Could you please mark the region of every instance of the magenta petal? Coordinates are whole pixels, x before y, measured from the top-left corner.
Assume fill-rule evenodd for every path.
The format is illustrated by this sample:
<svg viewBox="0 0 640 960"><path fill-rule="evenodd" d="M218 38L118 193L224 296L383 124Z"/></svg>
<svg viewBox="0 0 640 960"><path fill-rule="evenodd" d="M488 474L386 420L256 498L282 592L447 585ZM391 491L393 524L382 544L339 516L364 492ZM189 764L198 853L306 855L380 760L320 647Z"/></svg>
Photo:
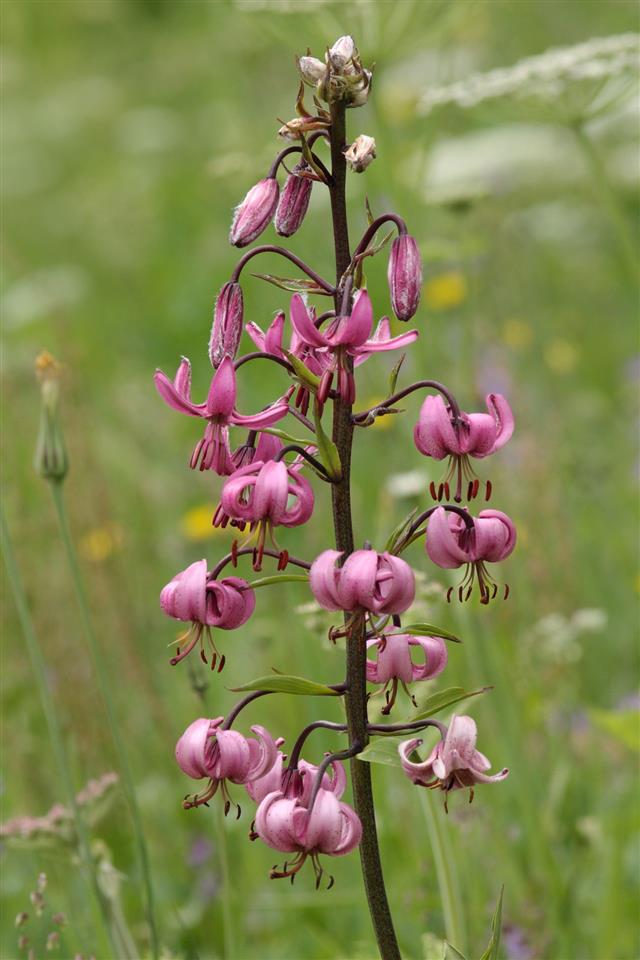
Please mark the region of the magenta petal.
<svg viewBox="0 0 640 960"><path fill-rule="evenodd" d="M464 528L464 521L456 515L452 515L443 508L439 506L428 520L426 547L426 551L432 562L445 569L457 568L471 559L468 552L460 547L458 541L458 535Z"/></svg>
<svg viewBox="0 0 640 960"><path fill-rule="evenodd" d="M395 337L382 340L371 339L366 341L363 345L354 351L357 355L368 354L376 352L384 352L401 348L411 345L419 336L418 331L413 330Z"/></svg>
<svg viewBox="0 0 640 960"><path fill-rule="evenodd" d="M215 719L200 718L191 723L179 739L176 746L176 759L183 772L194 779L200 779L212 776L213 772L206 760L206 752L207 744L211 737L216 734L217 726L222 722L223 718L219 717Z"/></svg>
<svg viewBox="0 0 640 960"><path fill-rule="evenodd" d="M341 804L332 792L320 789L317 794L312 811L305 810L306 817L299 816L296 825L296 833L306 850L331 854L340 843L342 832L342 826L340 810ZM303 831L298 832L300 823L304 823Z"/></svg>
<svg viewBox="0 0 640 960"><path fill-rule="evenodd" d="M494 417L496 424L496 439L492 452L499 449L506 444L513 434L515 425L513 413L509 404L505 397L499 394L489 394L486 398L487 407L489 411Z"/></svg>
<svg viewBox="0 0 640 960"><path fill-rule="evenodd" d="M377 601L374 612L381 613L402 613L412 604L415 597L415 578L411 567L402 559L386 552L379 555L379 581L377 591ZM383 579L388 573L392 575L387 579Z"/></svg>
<svg viewBox="0 0 640 960"><path fill-rule="evenodd" d="M267 352L265 348L265 334L259 326L259 325L252 321L245 324L245 330L259 351L263 352Z"/></svg>
<svg viewBox="0 0 640 960"><path fill-rule="evenodd" d="M492 562L498 562L505 559L512 553L516 543L516 531L515 526L509 517L500 511L494 510L481 511L475 522L475 558Z"/></svg>
<svg viewBox="0 0 640 960"><path fill-rule="evenodd" d="M418 450L426 456L439 460L450 454L458 454L462 452L460 442L452 425L450 415L441 396L433 396L429 395L425 399L420 411L418 422L414 429L414 441Z"/></svg>
<svg viewBox="0 0 640 960"><path fill-rule="evenodd" d="M203 559L192 564L173 578L162 590L160 596L160 603L163 610L170 617L184 621L206 622L206 590L207 560Z"/></svg>
<svg viewBox="0 0 640 960"><path fill-rule="evenodd" d="M345 345L352 348L357 348L362 346L370 335L373 321L373 311L371 301L367 292L364 288L355 295L351 314L345 317L341 317L336 332L331 338L333 345Z"/></svg>
<svg viewBox="0 0 640 960"><path fill-rule="evenodd" d="M338 594L342 609L352 611L359 607L371 609L375 601L376 579L378 564L378 554L373 550L356 550L348 557L340 571L338 586Z"/></svg>
<svg viewBox="0 0 640 960"><path fill-rule="evenodd" d="M306 523L313 513L314 503L314 495L312 487L306 478L302 474L292 478L292 471L290 468L288 492L295 497L294 502L284 513L280 522L288 528Z"/></svg>
<svg viewBox="0 0 640 960"><path fill-rule="evenodd" d="M202 417L206 416L206 406L203 404L197 405L191 402L189 398L182 395L176 388L175 384L160 370L156 370L154 377L154 382L157 390L161 397L172 409L185 414L198 417ZM182 375L181 382L184 382L184 375Z"/></svg>
<svg viewBox="0 0 640 960"><path fill-rule="evenodd" d="M333 850L332 855L337 856L341 856L349 853L359 845L362 837L362 824L356 812L346 803L340 803L341 825L341 836L339 841Z"/></svg>
<svg viewBox="0 0 640 960"><path fill-rule="evenodd" d="M284 757L282 751L278 751L274 764L264 775L245 784L247 792L251 799L258 805L269 793L281 790L282 777Z"/></svg>
<svg viewBox="0 0 640 960"><path fill-rule="evenodd" d="M255 482L252 501L252 511L254 520L269 518L275 525L280 523L287 505L288 493L288 480L286 464L282 461L270 461L261 466Z"/></svg>
<svg viewBox="0 0 640 960"><path fill-rule="evenodd" d="M245 427L251 429L258 429L262 427L266 427L282 419L287 414L289 409L288 404L285 399L280 399L262 411L252 415L243 415L234 410L228 421L234 425Z"/></svg>
<svg viewBox="0 0 640 960"><path fill-rule="evenodd" d="M329 549L321 553L312 564L309 574L309 582L311 590L317 602L327 610L343 610L338 593L339 571L336 566L336 561L342 556L341 552Z"/></svg>
<svg viewBox="0 0 640 960"><path fill-rule="evenodd" d="M250 753L250 763L246 778L246 782L259 779L268 773L275 764L278 754L276 743L267 729L259 725L255 725L250 728L256 735L258 739L249 738L248 742Z"/></svg>
<svg viewBox="0 0 640 960"><path fill-rule="evenodd" d="M229 356L225 355L212 379L206 406L208 417L219 417L229 420L234 409L237 395L236 382L236 376L233 362Z"/></svg>
<svg viewBox="0 0 640 960"><path fill-rule="evenodd" d="M284 852L293 852L297 850L298 846L294 833L293 815L297 805L296 799L285 799L280 791L275 791L266 795L257 808L255 819L255 831L266 844L272 848Z"/></svg>
<svg viewBox="0 0 640 960"><path fill-rule="evenodd" d="M214 775L219 780L226 779L239 784L245 783L250 765L250 750L248 741L243 735L234 730L222 730L217 732L216 737L218 749L216 761L214 765Z"/></svg>
<svg viewBox="0 0 640 960"><path fill-rule="evenodd" d="M324 336L315 326L309 314L302 298L299 294L294 294L290 303L290 317L293 328L304 343L308 344L315 347L326 347L330 345L331 341Z"/></svg>
<svg viewBox="0 0 640 960"><path fill-rule="evenodd" d="M396 678L406 683L410 682L414 679L409 642L410 636L403 634L396 635L387 634L383 645L381 644L378 654L377 666L378 682L385 683L390 680Z"/></svg>
<svg viewBox="0 0 640 960"><path fill-rule="evenodd" d="M438 754L441 744L439 743L435 746L426 760L417 762L410 760L410 758L415 749L422 744L422 739L415 738L399 743L398 750L401 761L401 765L405 773L414 783L424 785L433 780L434 776L433 763L437 760Z"/></svg>

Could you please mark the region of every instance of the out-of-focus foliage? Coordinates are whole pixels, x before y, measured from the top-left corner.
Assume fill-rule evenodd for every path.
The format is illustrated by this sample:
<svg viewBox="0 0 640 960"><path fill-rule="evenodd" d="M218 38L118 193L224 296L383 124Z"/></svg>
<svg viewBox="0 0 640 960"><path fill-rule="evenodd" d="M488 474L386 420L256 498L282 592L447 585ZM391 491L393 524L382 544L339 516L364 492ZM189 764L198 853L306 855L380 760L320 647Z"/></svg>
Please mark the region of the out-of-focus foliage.
<svg viewBox="0 0 640 960"><path fill-rule="evenodd" d="M481 726L481 747L512 774L500 787L480 789L472 806L456 796L446 817L438 802L426 805L393 765L373 767L384 863L404 956L418 959L449 935L452 911L434 850L449 851L460 950L475 957L485 948L501 884L505 884L501 957L621 960L638 956L637 906L640 827L637 800L637 650L636 451L631 449L638 378L636 277L638 126L634 44L626 37L624 61L597 73L602 54L580 59L581 77L563 69L542 98L520 62L554 48L608 43L638 28L634 2L458 0L223 2L64 0L46 4L4 0L3 17L4 426L2 451L6 509L80 786L116 766L61 554L48 491L31 467L40 409L32 362L44 347L64 363L62 410L71 466L65 487L101 637L114 681L149 841L164 955L187 958L371 958L375 952L355 855L335 863L335 889L315 894L309 877L290 887L267 880L273 853L246 840L250 815L223 825L218 809L181 810L186 785L173 759L173 744L192 718L223 713L234 700L228 689L275 669L328 684L342 679L342 651L325 640L329 618L308 607L310 596L298 583L260 591L259 616L221 641L229 664L220 678L187 663L169 668L167 646L178 633L157 608L159 588L190 561L227 552L230 536L209 526L219 484L186 466L198 425L167 410L152 390L152 369L174 370L180 353L192 357L196 397L207 389L206 345L213 301L237 257L227 242L231 208L264 172L276 148L277 118L292 116L297 84L293 54L322 50L341 33L354 33L365 60L378 62L370 104L349 114L350 132L375 136L378 158L348 185L354 238L366 227L365 192L375 213L393 208L405 215L424 252L425 282L419 344L408 354L398 386L420 375L446 380L468 410L490 389L507 393L517 416L517 435L491 464L495 505L515 517L521 545L505 566L512 597L488 609L446 606L446 578L430 567L418 543L409 557L423 576L413 619L436 622L465 640L451 647L447 674L431 688L495 686L466 705ZM5 628L3 818L43 815L63 797L12 602L8 597ZM410 436L418 402L408 399L405 417L388 417L356 439L354 504L358 535L380 545L440 472L415 451ZM2 850L4 917L23 911L36 875L46 870L50 901L67 915L60 956L88 955L99 946L88 894L64 850L7 846ZM129 816L120 795L95 828L132 938L146 951L147 933ZM282 696L256 703L245 716L292 740L301 726L320 716L340 719L333 699ZM332 274L327 200L316 188L306 223L291 245L321 272ZM246 370L240 409L257 409L284 385L279 372ZM257 280L245 284L247 318L264 325L287 295ZM310 557L329 545L321 512L325 486L318 483L318 522L287 534L287 546ZM360 404L370 407L382 394L392 361L374 358L362 369ZM365 265L378 315L389 310L382 254ZM446 97L441 90L490 85L497 68L512 70L500 96ZM2 954L16 956L19 931L3 924ZM335 741L317 734L309 753L315 762Z"/></svg>

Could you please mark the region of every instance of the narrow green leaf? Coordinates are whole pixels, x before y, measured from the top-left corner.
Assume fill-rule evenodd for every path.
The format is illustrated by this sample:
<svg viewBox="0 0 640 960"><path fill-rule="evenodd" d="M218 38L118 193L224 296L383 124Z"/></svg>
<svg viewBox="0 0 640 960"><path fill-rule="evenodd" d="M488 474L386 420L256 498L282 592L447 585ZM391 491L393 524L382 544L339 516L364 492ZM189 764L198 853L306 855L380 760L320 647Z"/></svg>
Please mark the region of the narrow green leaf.
<svg viewBox="0 0 640 960"><path fill-rule="evenodd" d="M396 766L400 766L400 758L398 752L398 745L402 740L410 739L414 734L410 731L402 735L386 736L378 736L368 744L362 752L358 755L358 759L367 762Z"/></svg>
<svg viewBox="0 0 640 960"><path fill-rule="evenodd" d="M260 428L260 433L267 433L275 436L289 443L294 443L304 447L309 444L309 438L298 438L278 428L269 427Z"/></svg>
<svg viewBox="0 0 640 960"><path fill-rule="evenodd" d="M281 289L291 292L297 292L316 293L327 294L326 290L318 285L314 280L302 278L285 278L267 274L252 274L256 278L261 279Z"/></svg>
<svg viewBox="0 0 640 960"><path fill-rule="evenodd" d="M322 426L321 419L318 409L318 405L314 403L314 417L316 432L316 436L318 451L321 461L326 469L329 476L332 480L339 481L342 475L342 469L337 447L327 435Z"/></svg>
<svg viewBox="0 0 640 960"><path fill-rule="evenodd" d="M459 951L451 944L447 940L444 943L444 952L441 960L466 960L463 954Z"/></svg>
<svg viewBox="0 0 640 960"><path fill-rule="evenodd" d="M288 351L282 350L286 358L293 368L295 375L300 382L314 392L316 391L320 383L320 378L313 374L300 359Z"/></svg>
<svg viewBox="0 0 640 960"><path fill-rule="evenodd" d="M405 634L410 634L418 636L428 636L439 637L457 643L463 643L460 638L438 626L428 623L421 622L406 624L393 631L387 633L392 635Z"/></svg>
<svg viewBox="0 0 640 960"><path fill-rule="evenodd" d="M385 551L392 552L396 544L398 543L405 531L411 524L415 518L418 512L418 507L412 509L410 513L402 519L398 525L393 530L389 536L385 545Z"/></svg>
<svg viewBox="0 0 640 960"><path fill-rule="evenodd" d="M414 721L427 719L457 703L482 694L493 688L489 686L466 692L462 687L450 687L436 693L427 698L422 707L419 713L405 721L409 723Z"/></svg>
<svg viewBox="0 0 640 960"><path fill-rule="evenodd" d="M389 387L388 396L392 396L395 392L399 373L405 359L406 355L403 353L392 369L389 378Z"/></svg>
<svg viewBox="0 0 640 960"><path fill-rule="evenodd" d="M498 901L492 918L491 927L491 936L489 944L479 960L498 960L498 956L501 934L503 897L504 893L504 884L501 889Z"/></svg>
<svg viewBox="0 0 640 960"><path fill-rule="evenodd" d="M249 583L249 586L254 589L259 587L284 582L308 582L308 576L295 574L283 574L264 577Z"/></svg>
<svg viewBox="0 0 640 960"><path fill-rule="evenodd" d="M237 688L231 688L233 692L247 692L257 690L261 690L307 696L337 696L341 695L330 687L301 677L278 674L255 679Z"/></svg>
<svg viewBox="0 0 640 960"><path fill-rule="evenodd" d="M372 212L368 196L365 196L365 208L369 227L372 224L375 218Z"/></svg>

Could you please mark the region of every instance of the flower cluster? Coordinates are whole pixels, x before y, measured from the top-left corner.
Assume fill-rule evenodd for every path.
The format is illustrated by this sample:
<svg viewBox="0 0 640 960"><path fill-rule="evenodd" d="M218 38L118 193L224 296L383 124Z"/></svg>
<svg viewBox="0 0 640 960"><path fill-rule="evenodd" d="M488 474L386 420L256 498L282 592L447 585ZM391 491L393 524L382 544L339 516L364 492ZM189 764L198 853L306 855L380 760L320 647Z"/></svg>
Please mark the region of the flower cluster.
<svg viewBox="0 0 640 960"><path fill-rule="evenodd" d="M284 742L256 723L248 737L233 727L242 711L259 698L283 688L283 679L244 687L252 691L224 716L198 718L188 725L176 746L176 761L186 777L205 782L202 791L185 796L184 809L200 808L221 795L226 815L233 805L240 817L239 787L256 807L249 835L288 857L270 876L294 880L304 863L311 862L317 887L325 873L319 856L342 856L357 847L364 832L369 838L362 851L377 842L370 808L354 809L342 799L348 780L342 761L362 754L370 737L390 732L411 733L435 726L441 737L426 761L416 757L420 739L405 740L399 747L400 767L414 784L445 791L503 780L507 771L488 777L488 760L475 749L476 727L471 717L455 716L449 725L425 718L392 725L369 722L369 710L376 693L385 699L379 713L389 715L401 689L417 707L417 693L447 668L449 634L430 624L402 622L415 600L415 574L403 553L423 537L428 558L442 569L466 567L457 597L468 600L477 583L482 604L496 596L499 588L486 567L507 558L515 546L515 528L506 513L486 508L474 518L462 503L477 498L481 484L469 465L500 450L512 436L515 421L506 398L490 393L486 413L463 413L449 389L432 380L417 381L370 409L353 412L358 398L356 372L372 355L407 348L419 337L416 329L394 335L388 315L374 324L374 307L364 278L364 266L385 248L375 237L385 223L398 232L389 251L387 273L390 305L398 322L410 321L419 309L422 278L421 250L400 216L387 213L372 220L352 253L337 262L339 281L334 285L285 248L268 244L246 251L216 298L209 348L211 379L205 402L191 400L191 364L183 357L173 380L160 370L154 375L157 392L172 409L205 422L190 458L190 466L219 476L219 499L211 523L235 531L230 553L213 565L200 558L176 574L160 592L163 613L187 625L170 662L175 666L196 649L209 669L221 671L226 660L213 631L239 631L255 613L257 589L302 580L322 609L341 614L341 624L330 627L330 639L347 641L347 680L319 687L321 693L346 699L348 724L317 720L300 732L287 757L280 748ZM346 109L364 105L371 89L371 72L363 66L352 37L341 37L321 60L307 55L297 61L303 81L314 88L314 115L304 106L304 83L296 100L297 116L278 131L291 143L275 159L266 176L252 187L233 215L229 242L244 249L273 223L279 236L292 237L305 219L314 183L330 191L334 209L342 205L345 169L362 173L376 155L374 139L363 134L345 145L336 126ZM427 390L413 435L419 453L449 463L443 480L429 488L435 504L416 517L416 511L388 537L386 549L354 548L349 504L351 444L380 416L400 413L395 403L416 391ZM296 278L262 277L292 294L289 304L264 326L245 320L241 274L247 262L263 253L282 257L304 275ZM318 489L331 491L336 549L329 544L312 561L294 557L277 541L278 530L307 524L315 511ZM254 414L244 414L243 392L256 362L271 364L282 378L282 388ZM348 737L347 749L328 754L316 765L300 756L308 735L321 728ZM276 570L253 582L230 572L243 561L259 572L268 560ZM287 676L288 685L298 693L318 691L318 683ZM280 192L278 172L286 157L297 158ZM256 349L238 357L244 330ZM329 147L331 171L319 155L320 147ZM312 300L329 297L330 308L322 310ZM493 488L487 479L483 490L488 501ZM334 416L328 428L326 409Z"/></svg>

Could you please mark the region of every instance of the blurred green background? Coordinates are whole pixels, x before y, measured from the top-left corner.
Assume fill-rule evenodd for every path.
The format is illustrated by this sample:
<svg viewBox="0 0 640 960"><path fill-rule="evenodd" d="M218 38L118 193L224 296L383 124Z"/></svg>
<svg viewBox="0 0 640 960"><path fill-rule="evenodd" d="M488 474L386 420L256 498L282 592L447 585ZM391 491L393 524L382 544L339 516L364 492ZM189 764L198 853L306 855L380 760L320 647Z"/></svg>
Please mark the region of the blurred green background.
<svg viewBox="0 0 640 960"><path fill-rule="evenodd" d="M117 766L60 544L49 491L31 468L40 411L33 359L45 347L64 364L63 415L71 462L65 493L130 756L150 850L164 956L186 958L371 958L376 955L355 854L331 864L335 888L315 893L310 872L292 887L267 880L275 853L246 839L251 812L224 824L218 807L184 812L179 802L190 786L173 761L174 741L195 716L223 714L235 698L227 689L275 668L331 682L342 677L343 650L326 642L327 620L308 612L309 593L296 583L259 593L258 613L243 629L219 638L228 662L224 675L209 677L199 662L169 668L167 646L178 631L158 608L158 590L180 569L205 555L213 565L231 540L209 526L220 482L186 466L200 426L167 410L152 389L156 365L172 374L181 353L192 358L197 400L209 385L206 346L214 297L238 256L226 241L232 207L264 172L277 148L278 120L293 117L297 80L293 53L322 52L339 34L353 33L366 63L377 62L371 103L349 115L350 133L375 136L379 159L348 184L353 238L363 231L365 191L376 214L393 208L406 217L423 250L426 284L416 323L422 336L404 364L401 385L426 375L445 381L470 411L490 389L507 393L516 414L516 437L478 472L494 480L493 506L508 512L519 526L519 549L498 573L512 585L507 603L448 607L442 596L449 582L415 544L409 559L422 574L419 612L465 637L432 687L495 685L466 708L479 722L481 749L512 773L504 784L453 798L446 817L439 798L411 786L394 766L373 766L383 861L404 957L440 957L436 941L448 936L472 960L482 953L501 884L505 884L503 959L617 959L638 957L638 608L636 400L638 373L636 257L638 156L637 51L632 39L582 48L464 86L468 78L557 47L638 30L638 6L632 2L401 0L390 2L194 2L102 0L45 3L4 0L2 12L4 499L14 543L79 787ZM13 601L6 592L3 668L3 818L41 815L64 798ZM39 957L56 909L69 916L58 955L108 956L87 888L62 843L9 840L3 844L2 957L19 956L13 916L26 909L39 871L48 874L47 910L24 927ZM418 454L410 438L419 400L411 398L405 415L357 435L354 505L358 537L382 545L390 528L414 505L428 505L427 484L441 469ZM105 876L141 956L149 956L141 881L127 808L117 786L93 828ZM336 703L274 696L246 710L246 723L263 723L291 744L301 726L320 716L339 719ZM316 188L307 221L290 246L328 276L332 271L327 198ZM295 552L311 557L327 546L325 487L317 484L316 520L281 537ZM263 367L243 370L239 408L250 413L282 389L282 376ZM286 294L246 277L246 316L264 326ZM362 367L359 401L364 407L383 395L392 359L383 356ZM366 265L377 314L389 311L384 253ZM306 754L316 762L336 741L317 732ZM279 262L266 259L259 269L282 272ZM441 850L450 869L437 869Z"/></svg>

